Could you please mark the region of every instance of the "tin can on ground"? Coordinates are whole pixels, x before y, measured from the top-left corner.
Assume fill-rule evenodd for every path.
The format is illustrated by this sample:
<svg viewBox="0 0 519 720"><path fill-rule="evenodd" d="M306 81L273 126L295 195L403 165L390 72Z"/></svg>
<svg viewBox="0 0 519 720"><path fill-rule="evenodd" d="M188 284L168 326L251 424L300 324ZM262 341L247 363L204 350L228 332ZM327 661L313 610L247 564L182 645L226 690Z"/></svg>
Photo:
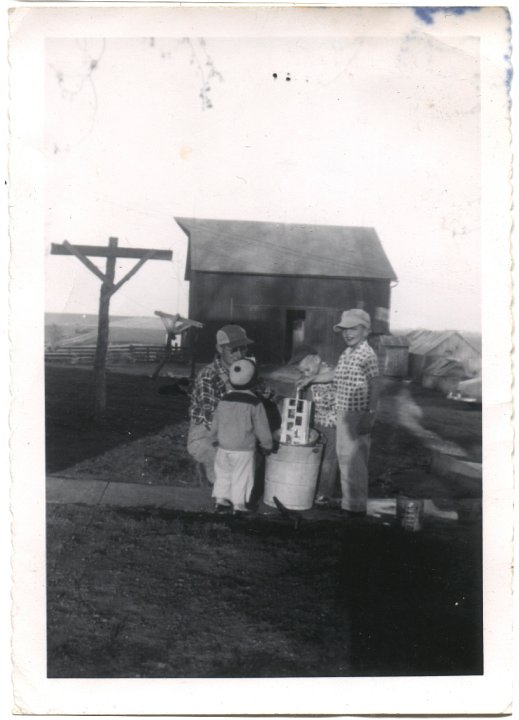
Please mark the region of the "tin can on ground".
<svg viewBox="0 0 519 720"><path fill-rule="evenodd" d="M421 530L423 525L424 509L424 500L400 496L397 500L396 517L398 523L402 529L411 532L417 532Z"/></svg>

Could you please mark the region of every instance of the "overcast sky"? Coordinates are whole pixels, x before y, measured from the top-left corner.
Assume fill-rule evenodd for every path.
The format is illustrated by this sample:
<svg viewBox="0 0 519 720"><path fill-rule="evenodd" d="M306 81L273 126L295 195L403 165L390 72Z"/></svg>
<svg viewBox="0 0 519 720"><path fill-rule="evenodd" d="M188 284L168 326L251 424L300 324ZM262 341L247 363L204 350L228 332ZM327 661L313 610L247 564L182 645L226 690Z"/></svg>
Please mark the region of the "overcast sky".
<svg viewBox="0 0 519 720"><path fill-rule="evenodd" d="M174 38L47 39L46 44L45 118L47 167L45 228L46 244L46 310L97 313L100 282L76 258L49 256L50 242L106 244L109 236L118 236L122 246L172 248L174 263L149 261L112 299L111 314L150 315L157 309L188 314L187 286L183 281L187 241L174 216L364 226L375 228L400 281L392 292L392 326L480 330L480 129L478 39L438 40L416 23L409 8L409 32L400 37L316 38L190 38L187 42ZM119 263L116 278L128 270L133 262Z"/></svg>

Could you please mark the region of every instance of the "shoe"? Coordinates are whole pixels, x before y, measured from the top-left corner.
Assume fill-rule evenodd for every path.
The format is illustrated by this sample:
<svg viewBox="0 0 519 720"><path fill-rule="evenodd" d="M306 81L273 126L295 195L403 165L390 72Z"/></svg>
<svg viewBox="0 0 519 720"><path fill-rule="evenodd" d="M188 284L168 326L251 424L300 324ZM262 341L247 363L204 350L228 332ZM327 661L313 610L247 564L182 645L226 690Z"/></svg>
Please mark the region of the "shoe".
<svg viewBox="0 0 519 720"><path fill-rule="evenodd" d="M359 519L367 517L367 511L352 511L342 508L341 509L341 515L351 519Z"/></svg>
<svg viewBox="0 0 519 720"><path fill-rule="evenodd" d="M232 506L230 502L224 499L217 499L215 505L215 512L219 514L230 513L232 510Z"/></svg>
<svg viewBox="0 0 519 720"><path fill-rule="evenodd" d="M233 509L233 515L236 516L243 516L250 515L252 510L248 509L245 505L235 505Z"/></svg>
<svg viewBox="0 0 519 720"><path fill-rule="evenodd" d="M317 508L324 509L338 508L340 504L340 500L336 498L332 498L322 495L315 499L314 504Z"/></svg>

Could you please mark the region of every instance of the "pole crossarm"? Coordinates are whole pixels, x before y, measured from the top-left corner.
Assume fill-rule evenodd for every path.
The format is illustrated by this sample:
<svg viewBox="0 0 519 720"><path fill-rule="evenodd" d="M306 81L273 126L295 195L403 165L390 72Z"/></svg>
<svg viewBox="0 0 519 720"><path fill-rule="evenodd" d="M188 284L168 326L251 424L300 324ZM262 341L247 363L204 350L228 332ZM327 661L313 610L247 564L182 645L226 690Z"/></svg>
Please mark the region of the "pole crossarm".
<svg viewBox="0 0 519 720"><path fill-rule="evenodd" d="M92 272L104 283L107 283L107 277L95 264L88 259L84 253L84 249L88 246L73 245L65 240L62 245L57 245L53 243L51 247L51 254L67 255L71 254L75 256Z"/></svg>
<svg viewBox="0 0 519 720"><path fill-rule="evenodd" d="M126 282L144 265L147 260L152 259L156 259L156 253L159 251L150 250L139 261L124 277L111 287L110 294L112 295Z"/></svg>
<svg viewBox="0 0 519 720"><path fill-rule="evenodd" d="M109 340L109 306L112 295L125 283L149 260L172 260L173 255L172 251L145 248L119 248L117 237L110 237L107 246L74 245L65 240L61 245L52 243L51 248L51 254L58 255L73 255L101 280L98 320L98 332L94 365L95 387L95 403L94 414L96 418L102 417L106 409L106 362ZM132 259L138 259L136 265L120 280L116 284L115 279L116 264L118 259ZM106 258L106 269L104 274L87 256Z"/></svg>
<svg viewBox="0 0 519 720"><path fill-rule="evenodd" d="M112 248L104 246L88 245L72 245L67 241L61 244L52 243L51 253L57 255L62 255L77 254L74 249L84 256L101 257L114 257L122 259L141 259L149 253L149 249L145 248L122 248L120 247ZM154 260L172 260L172 251L166 250L154 250Z"/></svg>

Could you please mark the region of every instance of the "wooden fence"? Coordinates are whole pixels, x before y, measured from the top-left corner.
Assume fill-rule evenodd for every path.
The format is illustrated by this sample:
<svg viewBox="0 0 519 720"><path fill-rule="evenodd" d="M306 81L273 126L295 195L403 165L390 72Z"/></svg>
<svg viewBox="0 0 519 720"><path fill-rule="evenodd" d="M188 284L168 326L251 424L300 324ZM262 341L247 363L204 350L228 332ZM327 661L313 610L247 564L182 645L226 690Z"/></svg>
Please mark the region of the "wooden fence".
<svg viewBox="0 0 519 720"><path fill-rule="evenodd" d="M164 345L139 345L129 344L125 345L113 345L108 348L107 365L129 365L139 363L158 363L164 359L165 351ZM96 349L96 345L85 345L73 347L61 348L53 350L45 349L45 361L51 363L58 363L84 365L93 365ZM190 364L192 357L191 349L177 347L172 349L169 363Z"/></svg>

